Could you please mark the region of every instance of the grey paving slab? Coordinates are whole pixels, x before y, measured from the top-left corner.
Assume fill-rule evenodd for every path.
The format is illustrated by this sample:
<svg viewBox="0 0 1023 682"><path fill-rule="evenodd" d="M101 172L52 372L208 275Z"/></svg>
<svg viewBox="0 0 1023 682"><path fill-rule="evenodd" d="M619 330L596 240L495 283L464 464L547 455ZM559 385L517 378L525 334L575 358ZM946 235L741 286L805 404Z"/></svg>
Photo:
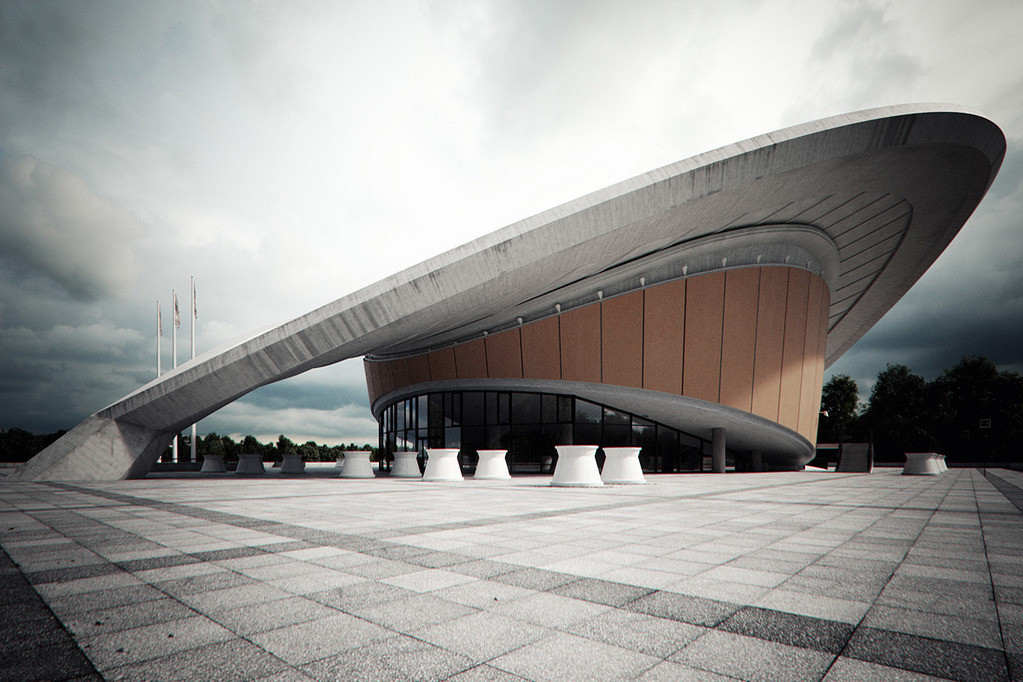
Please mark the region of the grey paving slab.
<svg viewBox="0 0 1023 682"><path fill-rule="evenodd" d="M420 680L425 681L442 680L475 667L477 663L467 657L404 635L396 635L386 639L369 643L302 666L301 670L316 679L325 682L333 682L337 680L357 680L369 682L390 682L394 680Z"/></svg>
<svg viewBox="0 0 1023 682"><path fill-rule="evenodd" d="M775 642L723 631L708 631L669 659L675 662L745 680L779 681L788 680L795 682L811 679L821 679L836 656L823 652L790 646Z"/></svg>
<svg viewBox="0 0 1023 682"><path fill-rule="evenodd" d="M290 674L291 670L285 662L244 639L238 638L174 653L169 655L104 671L104 678L111 681L138 682L189 682L195 680L214 682L239 682L266 678L279 673Z"/></svg>
<svg viewBox="0 0 1023 682"><path fill-rule="evenodd" d="M869 476L786 474L665 476L640 491L564 491L519 483L431 487L376 480L372 495L363 496L340 480L196 481L161 479L90 485L0 485L0 542L13 558L0 565L0 596L6 609L0 653L18 675L46 679L93 674L87 652L108 677L174 679L176 660L195 677L232 679L229 662L247 679L522 679L580 679L589 668L575 659L583 651L616 662L604 672L647 680L794 677L838 679L920 679L926 675L988 680L1023 673L1023 515L979 472L956 470L937 479L917 480L881 470ZM65 639L61 650L42 639L59 631Z"/></svg>
<svg viewBox="0 0 1023 682"><path fill-rule="evenodd" d="M475 661L486 661L553 634L552 629L494 613L476 612L463 617L410 632L412 636L440 647L466 656Z"/></svg>
<svg viewBox="0 0 1023 682"><path fill-rule="evenodd" d="M371 642L393 636L393 632L385 628L344 613L337 613L328 617L253 634L248 637L252 642L292 665L299 665L330 656L342 650L367 646Z"/></svg>

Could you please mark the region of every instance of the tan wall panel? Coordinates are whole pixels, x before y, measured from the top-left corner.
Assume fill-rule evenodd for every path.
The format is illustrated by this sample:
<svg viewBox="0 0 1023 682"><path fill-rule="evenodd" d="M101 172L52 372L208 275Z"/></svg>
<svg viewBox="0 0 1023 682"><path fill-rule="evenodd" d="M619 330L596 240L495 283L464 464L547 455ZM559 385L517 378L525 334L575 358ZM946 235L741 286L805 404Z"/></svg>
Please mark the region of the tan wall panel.
<svg viewBox="0 0 1023 682"><path fill-rule="evenodd" d="M797 424L797 431L813 443L816 435L810 433L814 420L814 413L819 411L820 386L815 387L816 367L819 356L818 342L819 332L819 317L825 286L824 281L811 273L809 280L808 305L804 336L804 348L800 402L800 408Z"/></svg>
<svg viewBox="0 0 1023 682"><path fill-rule="evenodd" d="M753 375L755 352L755 339L760 273L758 267L726 271L722 346L720 404L750 412L752 404Z"/></svg>
<svg viewBox="0 0 1023 682"><path fill-rule="evenodd" d="M431 380L429 362L426 354L420 354L408 358L408 376L410 384L415 384L427 382Z"/></svg>
<svg viewBox="0 0 1023 682"><path fill-rule="evenodd" d="M643 388L680 395L682 390L682 373L686 288L685 280L677 280L652 287L644 291L644 334L643 363Z"/></svg>
<svg viewBox="0 0 1023 682"><path fill-rule="evenodd" d="M474 378L488 378L488 373L485 343L483 337L454 346L456 370L459 379Z"/></svg>
<svg viewBox="0 0 1023 682"><path fill-rule="evenodd" d="M552 316L524 325L521 329L523 376L527 378L557 380L561 380L560 335L559 317Z"/></svg>
<svg viewBox="0 0 1023 682"><path fill-rule="evenodd" d="M792 268L789 278L788 299L785 318L785 330L782 360L782 372L778 422L791 429L797 429L800 404L807 310L809 287L809 272Z"/></svg>
<svg viewBox="0 0 1023 682"><path fill-rule="evenodd" d="M752 412L768 419L778 421L783 346L784 342L784 324L790 268L780 267L761 268L757 315Z"/></svg>
<svg viewBox="0 0 1023 682"><path fill-rule="evenodd" d="M691 277L687 282L683 366L683 395L716 403L719 398L721 359L722 321L725 277L723 271Z"/></svg>
<svg viewBox="0 0 1023 682"><path fill-rule="evenodd" d="M601 375L600 366L600 305L592 304L587 306L573 309L563 313L560 317L561 329L561 359L562 379L567 380L599 383Z"/></svg>
<svg viewBox="0 0 1023 682"><path fill-rule="evenodd" d="M457 379L454 350L452 347L449 347L433 351L427 354L429 362L431 380L435 381Z"/></svg>
<svg viewBox="0 0 1023 682"><path fill-rule="evenodd" d="M601 326L602 345L601 350L602 383L639 388L642 388L643 352L643 291L636 291L602 301Z"/></svg>
<svg viewBox="0 0 1023 682"><path fill-rule="evenodd" d="M510 330L490 335L485 338L487 365L490 378L522 378L522 370L521 339L519 327Z"/></svg>

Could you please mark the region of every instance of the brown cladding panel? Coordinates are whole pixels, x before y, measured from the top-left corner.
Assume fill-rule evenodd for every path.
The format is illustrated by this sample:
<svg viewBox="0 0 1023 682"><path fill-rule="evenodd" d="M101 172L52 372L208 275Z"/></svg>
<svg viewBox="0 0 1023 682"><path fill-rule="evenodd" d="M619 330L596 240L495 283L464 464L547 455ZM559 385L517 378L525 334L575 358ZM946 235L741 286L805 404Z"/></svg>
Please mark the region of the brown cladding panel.
<svg viewBox="0 0 1023 682"><path fill-rule="evenodd" d="M778 421L785 314L787 299L788 280L790 268L778 267L761 268L757 315L752 413L774 421Z"/></svg>
<svg viewBox="0 0 1023 682"><path fill-rule="evenodd" d="M399 358L390 362L394 377L395 388L401 388L410 384L408 366L408 360L405 358Z"/></svg>
<svg viewBox="0 0 1023 682"><path fill-rule="evenodd" d="M800 403L807 310L809 290L809 272L791 268L789 280L788 297L785 318L785 328L782 363L781 388L779 402L779 423L791 429L797 429Z"/></svg>
<svg viewBox="0 0 1023 682"><path fill-rule="evenodd" d="M800 409L797 422L797 431L809 440L815 442L815 434L810 433L815 412L819 411L820 386L814 386L816 378L816 368L819 357L818 341L819 333L819 317L821 306L821 300L824 294L825 284L817 275L809 274L809 283L807 317L805 326L804 347L800 399Z"/></svg>
<svg viewBox="0 0 1023 682"><path fill-rule="evenodd" d="M712 402L717 402L719 398L721 358L722 322L725 277L723 271L690 277L687 282L683 366L683 395Z"/></svg>
<svg viewBox="0 0 1023 682"><path fill-rule="evenodd" d="M677 280L652 287L644 291L644 321L643 388L680 395L682 388L682 372L686 287L685 280Z"/></svg>
<svg viewBox="0 0 1023 682"><path fill-rule="evenodd" d="M726 271L721 370L721 404L750 412L752 403L753 376L759 283L759 267Z"/></svg>
<svg viewBox="0 0 1023 682"><path fill-rule="evenodd" d="M599 383L601 378L600 363L600 306L595 304L567 311L560 316L561 334L561 359L562 379L567 380Z"/></svg>
<svg viewBox="0 0 1023 682"><path fill-rule="evenodd" d="M642 388L643 326L643 291L636 291L602 301L601 326L602 343L601 348L602 383L637 388Z"/></svg>
<svg viewBox="0 0 1023 682"><path fill-rule="evenodd" d="M381 395L379 379L379 374L378 363L370 361L364 358L364 368L370 405Z"/></svg>
<svg viewBox="0 0 1023 682"><path fill-rule="evenodd" d="M486 355L488 369L490 378L522 378L522 370L521 339L519 327L485 337Z"/></svg>
<svg viewBox="0 0 1023 682"><path fill-rule="evenodd" d="M557 380L561 380L560 351L560 333L558 317L552 316L531 323L521 327L521 333L523 372L524 378Z"/></svg>
<svg viewBox="0 0 1023 682"><path fill-rule="evenodd" d="M486 348L483 337L471 341L460 344L454 347L456 370L459 379L478 378L488 378Z"/></svg>
<svg viewBox="0 0 1023 682"><path fill-rule="evenodd" d="M381 395L388 393L396 388L392 364L392 361L381 361L376 363L378 368L378 377Z"/></svg>
<svg viewBox="0 0 1023 682"><path fill-rule="evenodd" d="M415 384L427 382L431 379L430 374L429 361L426 354L419 354L408 358L408 376L410 384Z"/></svg>
<svg viewBox="0 0 1023 682"><path fill-rule="evenodd" d="M431 380L436 381L457 379L454 351L453 347L447 347L428 353Z"/></svg>

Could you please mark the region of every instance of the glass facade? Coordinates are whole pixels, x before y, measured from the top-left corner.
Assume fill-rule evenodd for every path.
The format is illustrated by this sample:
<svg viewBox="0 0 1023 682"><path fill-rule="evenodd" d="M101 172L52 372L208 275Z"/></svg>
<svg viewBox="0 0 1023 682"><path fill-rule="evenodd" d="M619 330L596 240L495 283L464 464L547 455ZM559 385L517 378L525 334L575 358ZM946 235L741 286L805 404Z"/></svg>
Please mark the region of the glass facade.
<svg viewBox="0 0 1023 682"><path fill-rule="evenodd" d="M645 472L704 471L704 461L711 451L709 441L622 411L571 396L523 392L489 391L459 391L423 394L395 403L384 410L380 419L380 447L389 453L399 450L422 451L427 448L459 448L462 466L474 467L479 449L505 449L509 451L508 462L511 473L551 473L556 456L555 445L585 444L604 446L641 446L640 461ZM598 462L602 462L603 453L598 450Z"/></svg>

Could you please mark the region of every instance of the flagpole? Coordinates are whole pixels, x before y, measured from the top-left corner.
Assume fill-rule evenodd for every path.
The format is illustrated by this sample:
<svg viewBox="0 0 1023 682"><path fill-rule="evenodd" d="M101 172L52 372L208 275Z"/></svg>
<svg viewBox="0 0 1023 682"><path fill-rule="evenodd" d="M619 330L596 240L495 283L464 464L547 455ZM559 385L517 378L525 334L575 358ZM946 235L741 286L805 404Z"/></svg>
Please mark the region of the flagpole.
<svg viewBox="0 0 1023 682"><path fill-rule="evenodd" d="M191 309L191 358L195 359L195 323L197 315L196 310L195 278L191 275L191 300L192 304ZM196 425L194 422L191 427L190 453L191 457L190 461L195 464L196 460Z"/></svg>
<svg viewBox="0 0 1023 682"><path fill-rule="evenodd" d="M172 332L172 346L173 368L177 368L177 329L180 323L178 311L178 304L176 295L176 291L172 288L173 319ZM178 463L178 434L176 432L172 442L172 463Z"/></svg>
<svg viewBox="0 0 1023 682"><path fill-rule="evenodd" d="M162 328L162 315L159 300L157 300L157 337L156 341L157 361L157 379L161 376L162 372L161 363L161 350Z"/></svg>

